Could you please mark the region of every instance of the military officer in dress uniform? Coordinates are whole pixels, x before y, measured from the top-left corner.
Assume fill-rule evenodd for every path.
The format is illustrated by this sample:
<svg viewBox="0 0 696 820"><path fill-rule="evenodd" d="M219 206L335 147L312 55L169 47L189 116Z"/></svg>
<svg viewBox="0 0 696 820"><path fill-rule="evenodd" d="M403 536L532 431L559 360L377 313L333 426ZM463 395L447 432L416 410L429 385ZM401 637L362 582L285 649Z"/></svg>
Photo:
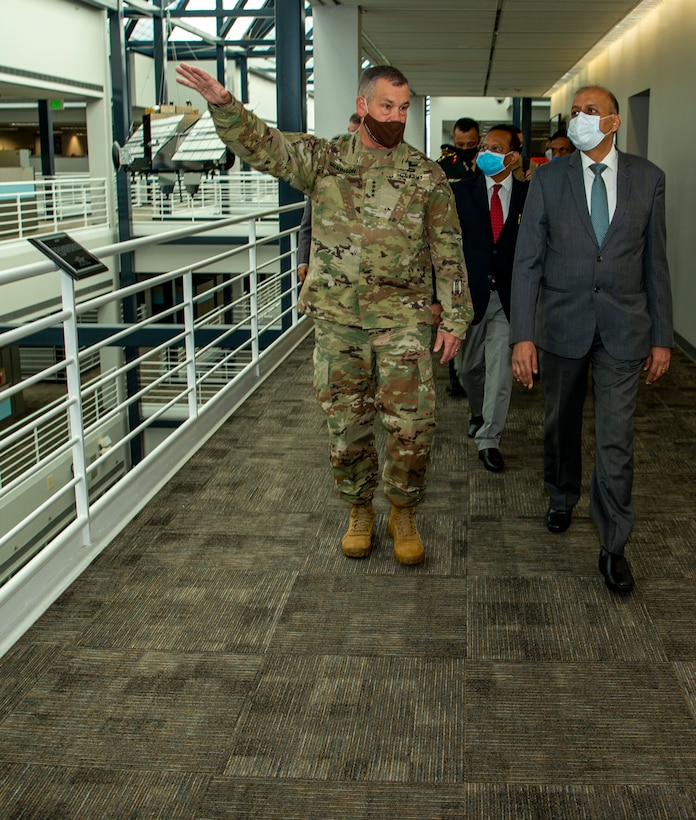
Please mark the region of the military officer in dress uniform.
<svg viewBox="0 0 696 820"><path fill-rule="evenodd" d="M441 146L441 155L437 161L451 183L476 175L476 157L479 149L480 139L479 123L470 118L466 117L456 121L453 130L453 145L445 144Z"/></svg>

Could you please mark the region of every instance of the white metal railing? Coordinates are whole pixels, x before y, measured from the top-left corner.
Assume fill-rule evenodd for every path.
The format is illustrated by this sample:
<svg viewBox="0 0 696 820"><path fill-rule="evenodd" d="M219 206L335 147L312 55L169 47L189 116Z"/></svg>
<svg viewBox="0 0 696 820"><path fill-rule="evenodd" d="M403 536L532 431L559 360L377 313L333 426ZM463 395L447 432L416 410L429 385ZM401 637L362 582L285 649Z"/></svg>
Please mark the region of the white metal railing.
<svg viewBox="0 0 696 820"><path fill-rule="evenodd" d="M131 187L131 202L134 221L177 219L197 220L224 217L248 212L266 206L272 209L278 200L278 183L276 179L256 171L240 172L242 171L210 177L195 173L135 175Z"/></svg>
<svg viewBox="0 0 696 820"><path fill-rule="evenodd" d="M0 434L0 583L0 653L15 639L164 483L310 329L297 314L296 229L280 231L277 216L302 206L295 205L198 225L96 249L91 253L106 258L228 227L237 232L246 225L247 241L224 249L197 262L77 303L73 278L56 270L62 286L62 306L55 313L0 331L0 347L21 346L40 331L60 331L63 357L37 372L0 389L0 406L61 373L60 395ZM83 315L122 315L126 303L137 318L131 325L97 326L101 337L85 341L79 335L96 326L79 323ZM153 288L174 284L184 299L154 315L145 306ZM29 280L54 268L49 261L0 272L0 288ZM103 357L97 376L85 381L79 364L97 355ZM146 441L142 459L134 459L133 443ZM223 261L231 272L219 274ZM270 218L276 219L275 229L269 230Z"/></svg>
<svg viewBox="0 0 696 820"><path fill-rule="evenodd" d="M278 197L278 181L270 176L251 170L213 176L194 173L134 175L131 186L131 201L134 221L206 220L248 213L263 207L274 208ZM0 241L21 239L32 235L108 224L106 179L90 178L86 173L0 183Z"/></svg>
<svg viewBox="0 0 696 820"><path fill-rule="evenodd" d="M46 233L95 226L104 226L108 224L107 190L105 179L87 177L83 175L60 176L0 183L0 241L19 239L39 233Z"/></svg>
<svg viewBox="0 0 696 820"><path fill-rule="evenodd" d="M55 454L69 439L69 427L65 400L59 398L47 403L44 408L31 414L5 431L3 435L4 445L0 454L0 485L6 490L13 482L22 481L36 466L56 458ZM106 373L106 379L95 380L94 386L88 382L83 389L83 416L85 429L97 429L105 415L116 408L118 403L118 384L115 373ZM7 520L2 524L7 529Z"/></svg>

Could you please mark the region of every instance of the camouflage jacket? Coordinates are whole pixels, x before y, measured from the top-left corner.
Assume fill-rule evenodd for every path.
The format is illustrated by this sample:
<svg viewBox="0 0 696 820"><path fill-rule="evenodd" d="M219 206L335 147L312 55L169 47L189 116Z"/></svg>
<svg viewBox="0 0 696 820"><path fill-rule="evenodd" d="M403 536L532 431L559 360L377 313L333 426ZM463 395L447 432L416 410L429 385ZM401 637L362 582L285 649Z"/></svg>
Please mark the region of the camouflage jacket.
<svg viewBox="0 0 696 820"><path fill-rule="evenodd" d="M432 323L433 280L442 309L440 329L463 338L472 316L460 227L450 186L438 165L404 142L391 151L366 149L360 141L360 131L328 140L305 134L282 132L267 125L236 100L225 108L210 107L219 137L247 164L284 181L311 197L312 209L312 249L308 274L300 294L299 309L310 316L368 330Z"/></svg>

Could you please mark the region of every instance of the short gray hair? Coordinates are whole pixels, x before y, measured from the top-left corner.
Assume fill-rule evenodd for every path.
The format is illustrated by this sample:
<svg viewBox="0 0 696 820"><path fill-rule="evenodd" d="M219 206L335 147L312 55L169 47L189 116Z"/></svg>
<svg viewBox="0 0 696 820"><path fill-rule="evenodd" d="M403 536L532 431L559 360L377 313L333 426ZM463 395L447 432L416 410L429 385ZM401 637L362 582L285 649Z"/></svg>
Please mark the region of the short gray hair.
<svg viewBox="0 0 696 820"><path fill-rule="evenodd" d="M385 79L391 84L398 87L408 85L408 80L402 72L392 66L384 65L369 67L362 73L357 94L369 100L372 97L376 83L381 79Z"/></svg>

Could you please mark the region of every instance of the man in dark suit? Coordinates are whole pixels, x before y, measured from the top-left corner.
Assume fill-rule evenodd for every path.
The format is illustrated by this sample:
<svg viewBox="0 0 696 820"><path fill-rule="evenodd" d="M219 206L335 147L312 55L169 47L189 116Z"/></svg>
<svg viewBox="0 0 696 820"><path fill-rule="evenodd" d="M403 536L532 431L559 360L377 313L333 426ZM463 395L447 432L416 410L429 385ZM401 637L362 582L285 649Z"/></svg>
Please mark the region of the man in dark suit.
<svg viewBox="0 0 696 820"><path fill-rule="evenodd" d="M581 88L574 98L568 135L579 151L539 168L533 177L520 230L513 274L511 320L513 375L529 389L539 368L545 397L544 475L550 502L545 521L550 532L563 532L571 523L572 510L580 495L582 414L590 365L592 369L596 445L589 511L601 538L599 568L610 590L629 593L635 583L623 551L634 522L632 495L634 430L633 421L641 369L647 372L646 383L653 384L668 370L673 339L670 279L666 255L663 172L648 160L616 151L613 136L622 123L613 93L599 87Z"/></svg>
<svg viewBox="0 0 696 820"><path fill-rule="evenodd" d="M442 153L437 162L445 173L450 183L454 188L462 180L478 175L476 167L476 157L478 153L480 144L480 132L478 122L468 117L464 117L457 120L453 128L453 145L441 145ZM456 359L449 362L449 385L446 391L454 398L463 398L466 394L458 374L461 362L461 349Z"/></svg>
<svg viewBox="0 0 696 820"><path fill-rule="evenodd" d="M509 337L510 293L513 259L519 224L527 192L528 184L513 179L512 168L520 157L520 142L515 128L510 125L496 125L488 131L477 160L480 175L460 182L453 187L463 238L463 245L475 318L464 343L464 350L459 369L459 378L468 396L472 415L468 433L475 441L483 466L491 472L502 472L504 464L499 448L511 397L512 377Z"/></svg>

